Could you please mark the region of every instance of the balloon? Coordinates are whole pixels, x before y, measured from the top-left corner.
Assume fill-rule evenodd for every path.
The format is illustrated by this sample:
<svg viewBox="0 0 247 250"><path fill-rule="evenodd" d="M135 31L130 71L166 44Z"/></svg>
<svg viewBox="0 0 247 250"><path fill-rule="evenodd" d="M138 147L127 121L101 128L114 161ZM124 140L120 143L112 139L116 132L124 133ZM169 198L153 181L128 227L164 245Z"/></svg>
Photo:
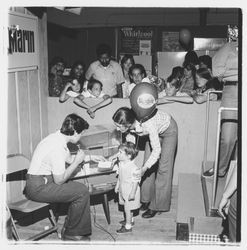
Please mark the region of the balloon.
<svg viewBox="0 0 247 250"><path fill-rule="evenodd" d="M144 122L143 121L148 119L153 113L155 111L158 97L158 94L156 86L150 83L144 82L143 82L136 85L131 92L130 97L130 101L132 110L135 112L137 120L140 122Z"/></svg>
<svg viewBox="0 0 247 250"><path fill-rule="evenodd" d="M190 44L192 36L191 37L191 32L187 29L182 29L181 31L180 29L179 36L179 42L183 45L188 46Z"/></svg>

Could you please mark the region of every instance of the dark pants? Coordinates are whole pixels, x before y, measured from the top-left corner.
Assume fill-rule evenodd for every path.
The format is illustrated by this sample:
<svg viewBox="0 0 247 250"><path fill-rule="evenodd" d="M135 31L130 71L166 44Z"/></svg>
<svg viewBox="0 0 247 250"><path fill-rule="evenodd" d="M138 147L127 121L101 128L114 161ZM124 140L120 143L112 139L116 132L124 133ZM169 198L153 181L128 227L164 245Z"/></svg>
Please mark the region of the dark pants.
<svg viewBox="0 0 247 250"><path fill-rule="evenodd" d="M80 236L87 235L91 234L91 227L90 204L90 197L89 192L86 186L80 183L71 181L60 185L54 183L52 176L41 176L31 175L27 174L26 188L25 191L28 198L34 201L40 202L55 203L70 203L68 211L67 217L64 224L65 230L66 235L76 236ZM45 178L48 180L45 184Z"/></svg>
<svg viewBox="0 0 247 250"><path fill-rule="evenodd" d="M228 212L228 224L229 236L229 240L232 242L236 242L237 238L237 191L235 191L230 200L230 204Z"/></svg>
<svg viewBox="0 0 247 250"><path fill-rule="evenodd" d="M238 118L237 112L233 111L223 111L222 114L222 120L221 135L220 144L219 167L219 175L225 175L229 166L230 161L232 156L234 152L234 150L237 150L236 144L237 140ZM236 108L238 107L238 89L237 85L235 86L224 86L222 97L221 107Z"/></svg>
<svg viewBox="0 0 247 250"><path fill-rule="evenodd" d="M160 158L158 162L158 169L154 165L148 170L146 172L142 178L141 189L141 202L150 202L149 208L153 210L160 211L169 211L170 209L172 188L172 183L173 173L175 154L177 146L178 136L178 129L175 120L171 117L171 122L169 126L165 132L160 135L161 147L161 153ZM144 159L144 163L150 155L151 151L149 140L146 144Z"/></svg>

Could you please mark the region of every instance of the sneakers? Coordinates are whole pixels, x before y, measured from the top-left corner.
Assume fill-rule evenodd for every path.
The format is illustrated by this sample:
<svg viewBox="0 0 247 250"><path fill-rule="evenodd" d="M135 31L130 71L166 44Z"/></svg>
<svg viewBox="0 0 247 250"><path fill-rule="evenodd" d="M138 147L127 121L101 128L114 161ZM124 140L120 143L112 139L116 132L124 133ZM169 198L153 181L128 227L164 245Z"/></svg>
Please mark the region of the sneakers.
<svg viewBox="0 0 247 250"><path fill-rule="evenodd" d="M132 232L132 228L128 229L126 229L124 225L120 228L121 229L116 230L116 232L121 234L122 233L128 233Z"/></svg>
<svg viewBox="0 0 247 250"><path fill-rule="evenodd" d="M120 224L124 226L125 226L126 222L126 220L121 220L123 221L119 221ZM135 222L131 222L131 226L134 226Z"/></svg>

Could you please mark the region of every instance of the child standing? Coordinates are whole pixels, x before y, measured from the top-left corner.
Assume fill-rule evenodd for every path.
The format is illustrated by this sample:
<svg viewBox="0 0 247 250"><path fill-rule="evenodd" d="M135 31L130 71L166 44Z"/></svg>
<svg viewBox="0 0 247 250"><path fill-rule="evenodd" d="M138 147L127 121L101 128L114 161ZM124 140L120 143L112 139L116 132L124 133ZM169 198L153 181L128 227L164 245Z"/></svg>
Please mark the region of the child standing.
<svg viewBox="0 0 247 250"><path fill-rule="evenodd" d="M99 109L110 104L112 102L112 98L108 95L103 92L102 90L103 86L101 82L93 78L92 78L88 81L87 90L82 92L79 96L76 97L74 101L75 103L76 104L81 107L87 109L87 113L89 114L91 118L94 118L95 116L95 112ZM104 100L99 101L96 105L92 106L90 106L84 102L85 97L86 98L102 99Z"/></svg>
<svg viewBox="0 0 247 250"><path fill-rule="evenodd" d="M117 230L117 233L124 233L131 232L133 223L134 222L133 217L133 210L139 209L140 205L140 188L139 184L141 180L141 168L136 166L133 161L137 155L138 151L134 143L130 142L127 142L120 145L118 155L119 164L118 175L118 180L115 188L115 192L119 194L119 204L124 206L124 214L125 220L121 222L122 226L121 228Z"/></svg>

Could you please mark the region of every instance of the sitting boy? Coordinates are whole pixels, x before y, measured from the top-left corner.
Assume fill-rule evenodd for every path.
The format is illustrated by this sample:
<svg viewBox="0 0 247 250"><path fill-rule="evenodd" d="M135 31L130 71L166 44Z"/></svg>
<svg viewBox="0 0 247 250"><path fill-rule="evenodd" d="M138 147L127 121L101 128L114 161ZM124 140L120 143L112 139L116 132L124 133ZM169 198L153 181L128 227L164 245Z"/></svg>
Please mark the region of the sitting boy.
<svg viewBox="0 0 247 250"><path fill-rule="evenodd" d="M108 95L104 93L103 92L102 90L103 86L101 82L93 78L90 78L89 82L88 80L87 90L82 92L81 94L74 99L74 103L83 108L87 109L87 113L89 114L91 118L94 118L95 116L95 112L99 109L110 104L112 102L112 98ZM96 105L92 106L90 106L84 102L85 97L86 98L91 98L100 99L100 100Z"/></svg>

